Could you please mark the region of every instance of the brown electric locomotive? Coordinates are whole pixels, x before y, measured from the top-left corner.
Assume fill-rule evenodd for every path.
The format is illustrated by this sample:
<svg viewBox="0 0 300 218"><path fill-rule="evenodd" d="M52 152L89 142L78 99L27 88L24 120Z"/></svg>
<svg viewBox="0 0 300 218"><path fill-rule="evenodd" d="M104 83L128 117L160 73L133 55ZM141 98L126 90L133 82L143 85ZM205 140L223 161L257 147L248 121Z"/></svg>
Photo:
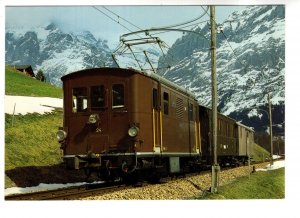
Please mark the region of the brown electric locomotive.
<svg viewBox="0 0 300 218"><path fill-rule="evenodd" d="M94 169L104 178L132 174L136 172L146 172L147 175L152 176L162 173L178 173L190 168L201 167L204 161L208 161L211 150L210 135L208 129L210 125L208 109L199 106L195 97L192 93L153 73L140 72L132 69L110 68L85 69L62 77L64 94L64 124L57 133L57 137L63 151L63 158L68 167L74 169L79 169L83 168L87 170ZM230 156L240 154L234 150L238 145L239 141L236 127L228 129L230 139L222 141L220 145L220 152L228 152ZM236 126L236 122L230 118L230 122ZM207 113L207 119L202 116ZM219 126L220 130L225 127Z"/></svg>

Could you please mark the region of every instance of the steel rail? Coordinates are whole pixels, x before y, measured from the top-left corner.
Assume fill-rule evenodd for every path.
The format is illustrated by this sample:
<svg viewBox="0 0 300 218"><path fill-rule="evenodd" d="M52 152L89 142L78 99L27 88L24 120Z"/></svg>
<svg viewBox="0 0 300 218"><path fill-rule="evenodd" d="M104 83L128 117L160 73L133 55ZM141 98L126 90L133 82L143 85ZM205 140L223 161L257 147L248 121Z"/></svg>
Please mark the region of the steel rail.
<svg viewBox="0 0 300 218"><path fill-rule="evenodd" d="M103 191L111 191L114 189L120 188L126 185L120 182L115 182L117 183L108 183L94 184L77 186L73 187L63 188L53 190L49 190L37 192L33 192L20 194L14 194L6 196L5 195L5 200L65 200L84 195L84 196L89 195L87 196Z"/></svg>
<svg viewBox="0 0 300 218"><path fill-rule="evenodd" d="M53 190L49 190L37 192L33 192L20 194L14 194L5 196L5 200L9 201L24 200L75 200L81 197L85 197L94 195L98 195L102 192L105 193L124 188L128 186L120 181L119 182L111 183L91 184L87 185L75 186L66 188L62 188ZM174 175L176 179L177 178L187 178L194 175L202 175L210 172L209 166L206 170L202 170L198 172L192 172L188 173L184 172L183 173ZM266 161L258 161L256 162L252 162L251 165L256 167L258 164L267 163ZM169 182L167 181L172 180L174 177L161 177L165 181L161 183ZM222 172L227 170L232 169L232 166L222 167ZM243 167L241 166L237 166L233 168ZM279 158L284 160L284 157ZM278 160L273 160L276 161Z"/></svg>

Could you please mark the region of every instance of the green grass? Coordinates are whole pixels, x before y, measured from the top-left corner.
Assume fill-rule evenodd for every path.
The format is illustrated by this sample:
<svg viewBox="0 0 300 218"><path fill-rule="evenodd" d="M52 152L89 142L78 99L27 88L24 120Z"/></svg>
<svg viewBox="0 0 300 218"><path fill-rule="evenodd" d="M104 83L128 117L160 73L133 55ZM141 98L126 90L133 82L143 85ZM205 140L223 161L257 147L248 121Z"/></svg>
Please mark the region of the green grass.
<svg viewBox="0 0 300 218"><path fill-rule="evenodd" d="M13 169L17 167L32 166L41 166L57 164L61 161L60 146L56 139L56 133L59 126L62 126L62 111L56 111L55 113L51 113L44 115L35 114L19 115L14 117L14 126L11 125L12 117L11 115L5 114L5 170Z"/></svg>
<svg viewBox="0 0 300 218"><path fill-rule="evenodd" d="M5 171L20 168L31 166L46 166L55 165L62 162L60 146L56 139L56 133L59 126L62 126L63 118L63 111L57 109L55 112L42 115L36 113L24 115L15 115L13 125L12 124L12 116L5 113ZM33 96L40 97L51 97L62 98L63 94L62 89L43 82L39 81L27 76L20 72L6 65L5 70L5 94L8 95ZM14 182L6 174L5 179L5 186L8 187L15 186Z"/></svg>
<svg viewBox="0 0 300 218"><path fill-rule="evenodd" d="M13 67L6 66L5 69L5 94L8 95L32 96L45 97L49 97L62 98L63 94L62 89L58 87L53 86L50 84L43 82L39 81L20 72L12 68Z"/></svg>
<svg viewBox="0 0 300 218"><path fill-rule="evenodd" d="M252 156L253 160L256 161L262 161L264 159L269 158L270 154L269 152L262 147L254 143L253 145Z"/></svg>
<svg viewBox="0 0 300 218"><path fill-rule="evenodd" d="M226 199L281 199L285 197L285 178L284 176L285 172L285 168L281 168L277 170L266 171L264 172L260 171L253 174L249 177L244 177L240 178L229 184L218 188L218 192L214 194L208 192L207 195L201 198L197 198L202 200L213 199L217 200Z"/></svg>

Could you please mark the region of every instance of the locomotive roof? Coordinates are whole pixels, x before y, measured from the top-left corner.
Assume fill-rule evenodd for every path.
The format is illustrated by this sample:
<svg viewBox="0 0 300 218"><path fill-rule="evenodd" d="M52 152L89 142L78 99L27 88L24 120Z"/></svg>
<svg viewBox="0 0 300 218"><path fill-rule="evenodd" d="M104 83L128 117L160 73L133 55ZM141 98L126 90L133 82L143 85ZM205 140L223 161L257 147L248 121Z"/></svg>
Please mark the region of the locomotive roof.
<svg viewBox="0 0 300 218"><path fill-rule="evenodd" d="M94 74L100 73L99 72L99 70L102 71L108 70L112 72L123 71L129 73L136 74L140 74L148 77L153 79L178 91L182 92L187 95L195 99L196 99L195 95L190 91L181 87L176 84L157 74L152 72L148 72L140 71L134 69L118 68L112 68L108 67L110 68L95 68L82 70L71 73L61 77L61 80L64 81L73 77L74 76L84 74L88 72Z"/></svg>

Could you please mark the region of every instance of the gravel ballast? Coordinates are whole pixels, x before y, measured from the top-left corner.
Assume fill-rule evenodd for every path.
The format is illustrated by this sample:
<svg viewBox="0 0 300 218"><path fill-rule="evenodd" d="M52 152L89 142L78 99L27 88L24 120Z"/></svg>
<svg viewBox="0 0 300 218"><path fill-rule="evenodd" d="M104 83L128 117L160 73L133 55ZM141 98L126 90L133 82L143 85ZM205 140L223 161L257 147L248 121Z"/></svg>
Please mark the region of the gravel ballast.
<svg viewBox="0 0 300 218"><path fill-rule="evenodd" d="M201 196L207 191L208 191L211 184L211 172L205 172L198 175L193 175L182 178L174 179L162 184L146 185L139 187L131 187L124 189L112 193L102 194L104 195L86 197L79 200L175 200L190 199L196 196ZM251 172L253 168L252 164L249 170L249 166L245 166L231 169L221 170L220 174L219 185L221 186L230 183L236 179L236 178L249 175L249 171ZM264 163L260 164L256 164L254 168L261 168L265 167L269 163Z"/></svg>

